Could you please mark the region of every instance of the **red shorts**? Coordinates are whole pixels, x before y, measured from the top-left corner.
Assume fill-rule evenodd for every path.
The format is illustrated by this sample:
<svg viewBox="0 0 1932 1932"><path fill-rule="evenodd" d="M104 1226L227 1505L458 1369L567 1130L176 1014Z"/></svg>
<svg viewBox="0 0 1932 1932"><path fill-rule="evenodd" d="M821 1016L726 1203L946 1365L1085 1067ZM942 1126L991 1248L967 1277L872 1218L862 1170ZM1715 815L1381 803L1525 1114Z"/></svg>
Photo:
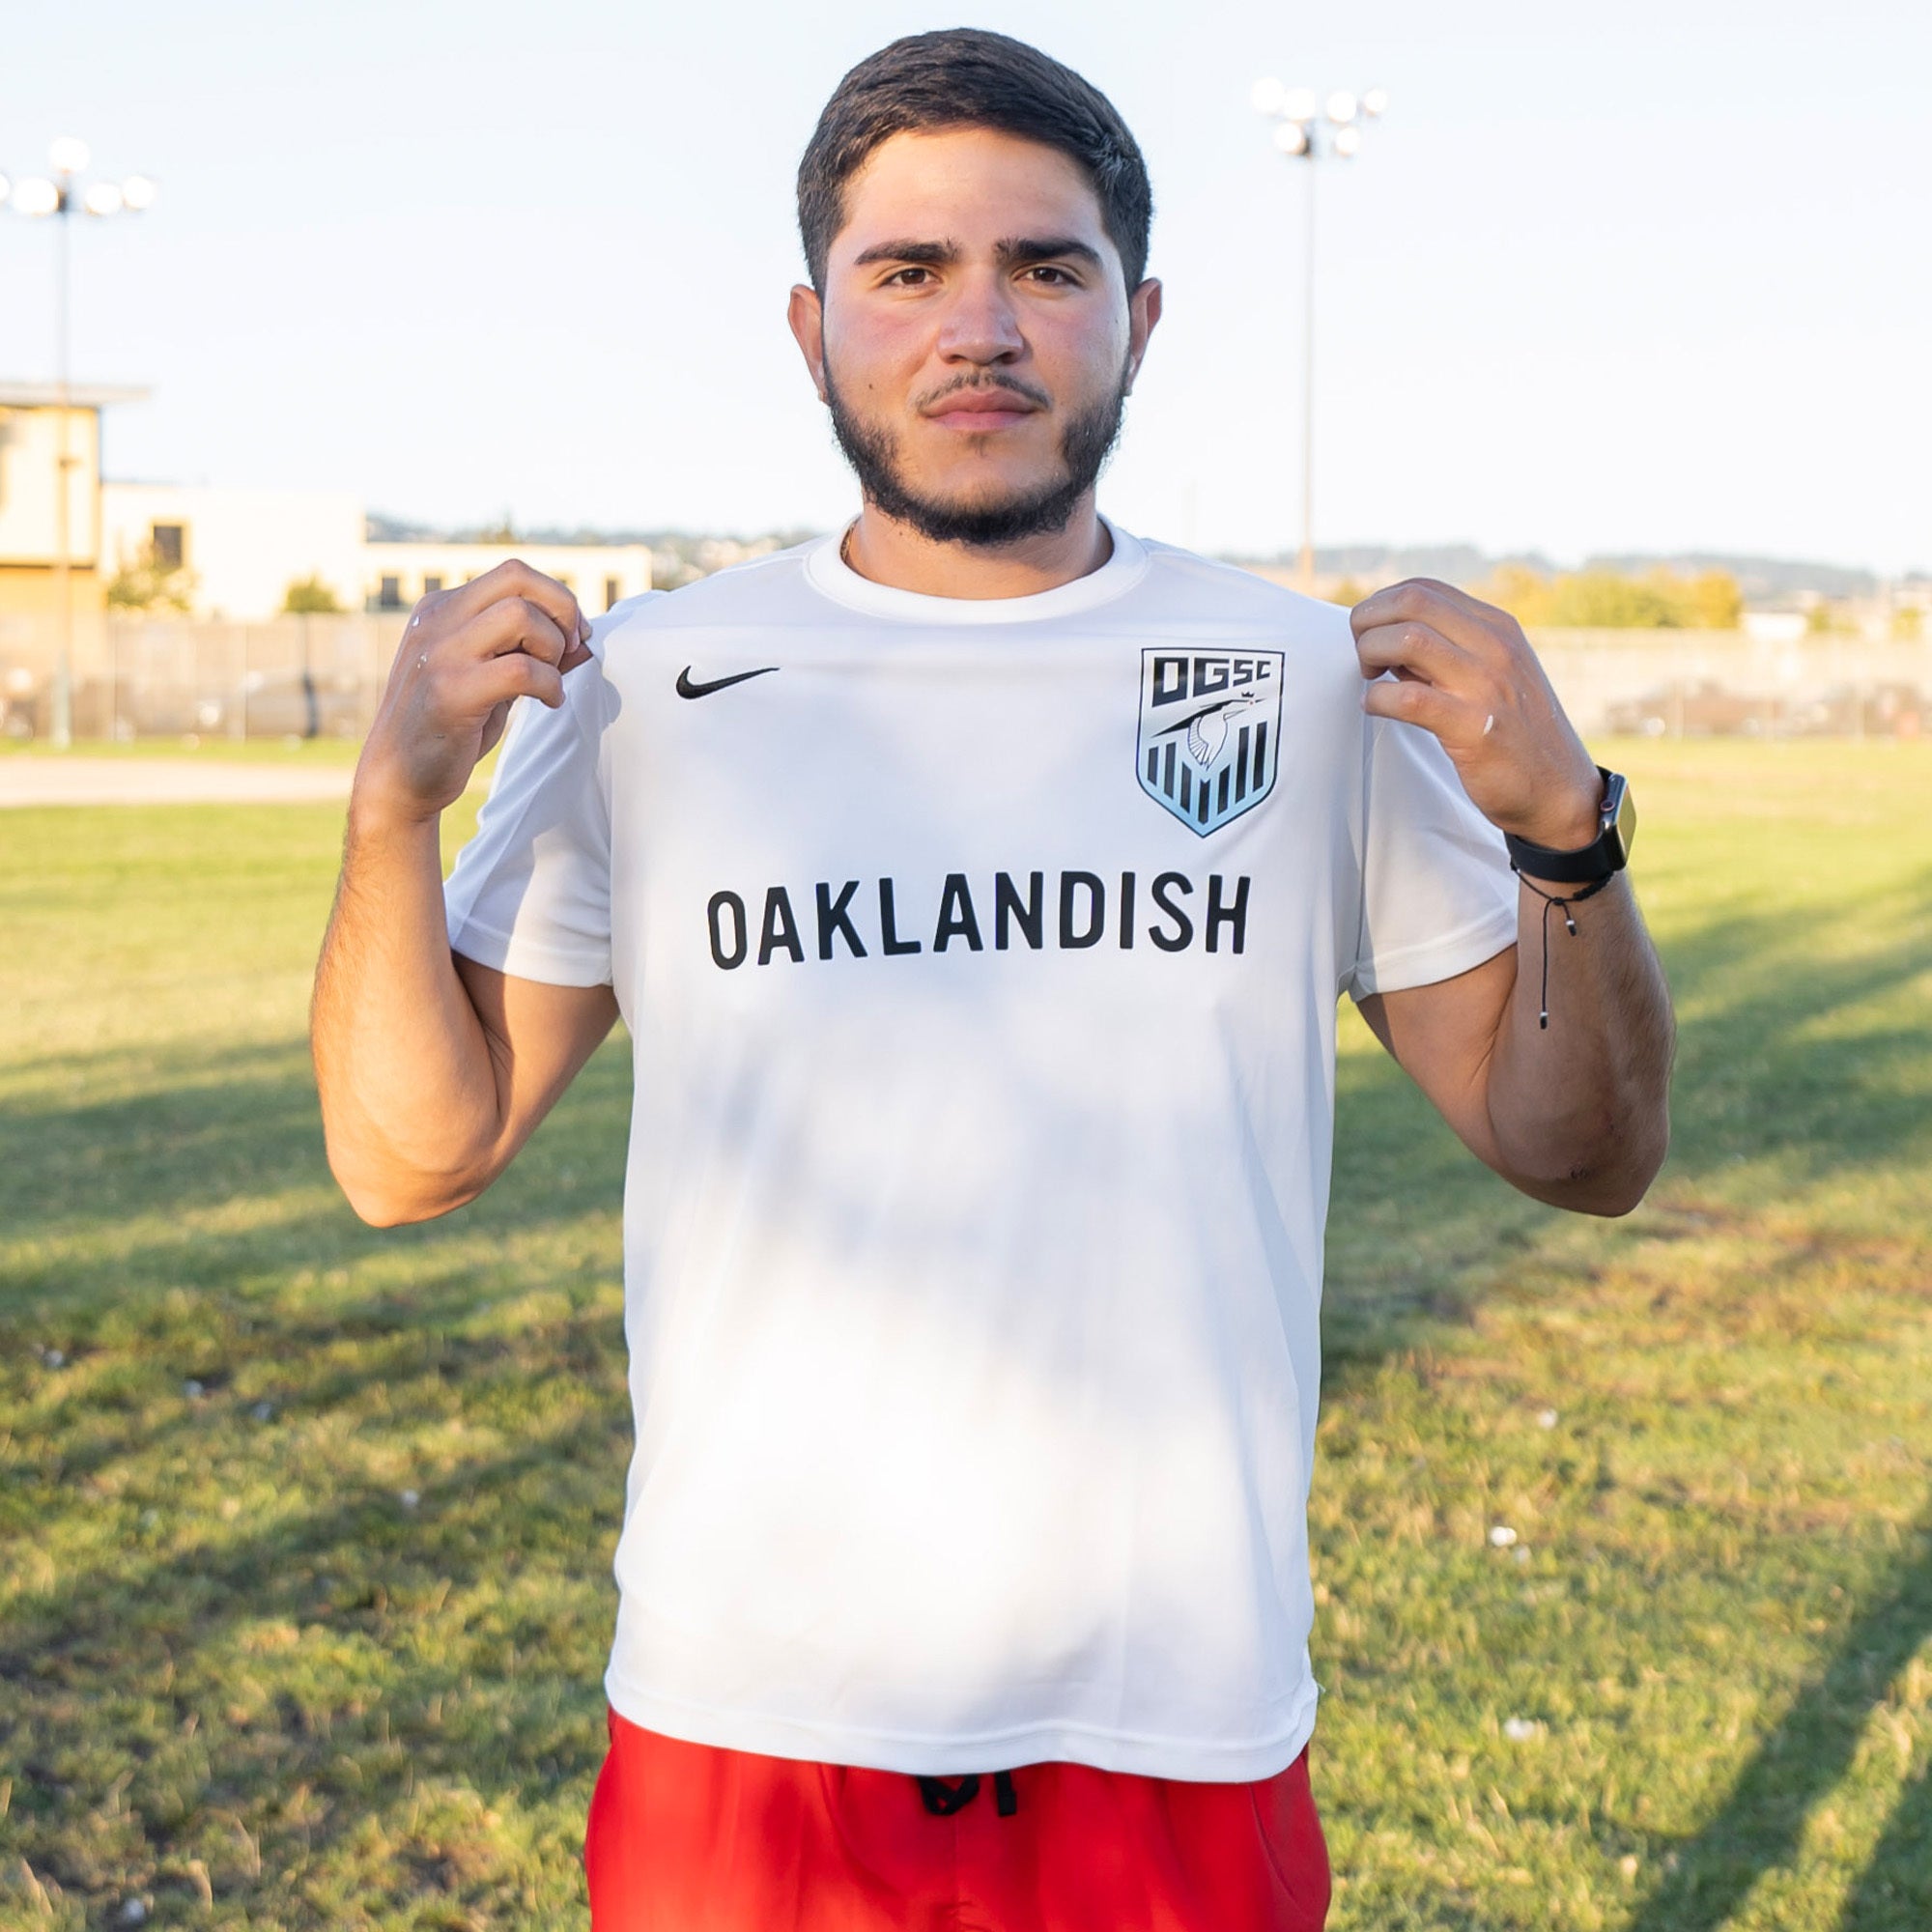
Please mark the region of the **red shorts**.
<svg viewBox="0 0 1932 1932"><path fill-rule="evenodd" d="M1051 1760L972 1778L920 1778L905 1774L766 1756L687 1743L638 1726L610 1711L610 1747L590 1804L584 1851L593 1932L1321 1932L1329 1904L1330 1871L1303 1754L1277 1776L1251 1783L1172 1780Z"/></svg>

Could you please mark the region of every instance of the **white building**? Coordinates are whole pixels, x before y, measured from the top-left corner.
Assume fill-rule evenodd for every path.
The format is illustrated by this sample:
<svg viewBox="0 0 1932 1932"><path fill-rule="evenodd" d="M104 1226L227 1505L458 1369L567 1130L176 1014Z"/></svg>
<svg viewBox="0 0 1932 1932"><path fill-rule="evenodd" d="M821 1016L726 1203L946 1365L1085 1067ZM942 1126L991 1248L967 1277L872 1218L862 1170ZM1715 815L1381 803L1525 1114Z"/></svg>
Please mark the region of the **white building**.
<svg viewBox="0 0 1932 1932"><path fill-rule="evenodd" d="M100 487L103 563L108 577L152 557L158 569L183 571L182 585L197 615L242 620L264 618L282 610L290 584L314 578L328 587L346 611L360 609L365 576L365 518L361 499L350 493L233 490L160 484L103 482Z"/></svg>
<svg viewBox="0 0 1932 1932"><path fill-rule="evenodd" d="M567 584L591 615L652 586L653 552L644 545L556 545L527 542L370 541L361 498L350 493L232 490L190 486L102 482L99 490L102 569L107 578L150 560L162 571L181 571L180 585L197 616L245 621L264 619L283 611L292 584L319 582L347 612L407 610L424 593L464 582L514 555Z"/></svg>
<svg viewBox="0 0 1932 1932"><path fill-rule="evenodd" d="M424 594L465 582L513 556L570 587L585 613L596 616L618 602L652 587L653 552L645 545L557 545L513 540L497 543L458 543L428 540L400 540L364 543L361 608L372 611L406 610Z"/></svg>

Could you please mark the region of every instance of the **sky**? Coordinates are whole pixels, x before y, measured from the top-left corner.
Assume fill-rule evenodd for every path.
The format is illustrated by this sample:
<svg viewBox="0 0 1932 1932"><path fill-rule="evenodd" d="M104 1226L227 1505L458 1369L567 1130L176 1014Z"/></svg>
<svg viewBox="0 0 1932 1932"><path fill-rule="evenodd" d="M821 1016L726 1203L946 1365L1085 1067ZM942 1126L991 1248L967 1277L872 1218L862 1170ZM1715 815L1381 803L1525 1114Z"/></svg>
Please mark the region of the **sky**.
<svg viewBox="0 0 1932 1932"><path fill-rule="evenodd" d="M963 23L1012 31L1078 69L1119 106L1146 152L1157 201L1151 261L1167 299L1100 501L1127 528L1209 551L1293 552L1300 535L1305 165L1278 156L1248 98L1255 78L1391 95L1354 160L1318 163L1315 528L1319 544L1464 542L1575 563L1590 553L1723 551L1831 560L1892 573L1932 568L1932 10L1886 4L1624 0L1617 6L1203 0L1186 7L1041 0L959 11L881 0L693 5L334 0L327 10L181 0L166 10L104 0L88 9L16 9L0 68L0 173L40 173L52 136L87 139L98 175L151 174L162 194L146 214L73 222L73 376L146 386L150 399L108 412L105 471L114 478L354 491L372 508L418 521L730 530L833 526L857 500L782 317L801 265L791 198L798 156L841 72L896 35ZM54 373L53 224L0 208L0 381Z"/></svg>

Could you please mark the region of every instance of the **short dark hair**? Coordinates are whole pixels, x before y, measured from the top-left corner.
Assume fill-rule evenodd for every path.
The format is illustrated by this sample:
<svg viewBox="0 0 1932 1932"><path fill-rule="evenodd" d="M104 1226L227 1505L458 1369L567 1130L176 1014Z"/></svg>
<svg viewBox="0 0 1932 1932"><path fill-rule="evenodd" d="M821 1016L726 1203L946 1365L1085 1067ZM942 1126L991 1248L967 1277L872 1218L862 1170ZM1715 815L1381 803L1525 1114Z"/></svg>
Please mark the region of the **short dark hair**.
<svg viewBox="0 0 1932 1932"><path fill-rule="evenodd" d="M1129 292L1145 275L1152 210L1151 184L1140 148L1113 104L1080 74L1023 42L987 30L952 29L900 38L849 70L830 97L802 158L797 179L798 222L811 284L823 294L830 245L844 221L844 187L877 147L896 132L984 127L1048 145L1069 156L1085 172L1099 201L1104 229L1120 255Z"/></svg>

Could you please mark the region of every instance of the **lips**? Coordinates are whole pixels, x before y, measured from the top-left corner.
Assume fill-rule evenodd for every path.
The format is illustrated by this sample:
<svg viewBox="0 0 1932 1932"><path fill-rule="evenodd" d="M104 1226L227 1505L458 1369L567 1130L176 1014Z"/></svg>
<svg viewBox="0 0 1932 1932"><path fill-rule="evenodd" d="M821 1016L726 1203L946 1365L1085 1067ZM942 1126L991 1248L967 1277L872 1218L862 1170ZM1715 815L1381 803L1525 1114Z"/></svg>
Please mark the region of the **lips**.
<svg viewBox="0 0 1932 1932"><path fill-rule="evenodd" d="M985 432L1013 425L1038 411L1037 405L1009 389L956 391L927 412L929 419L945 427L975 432Z"/></svg>

